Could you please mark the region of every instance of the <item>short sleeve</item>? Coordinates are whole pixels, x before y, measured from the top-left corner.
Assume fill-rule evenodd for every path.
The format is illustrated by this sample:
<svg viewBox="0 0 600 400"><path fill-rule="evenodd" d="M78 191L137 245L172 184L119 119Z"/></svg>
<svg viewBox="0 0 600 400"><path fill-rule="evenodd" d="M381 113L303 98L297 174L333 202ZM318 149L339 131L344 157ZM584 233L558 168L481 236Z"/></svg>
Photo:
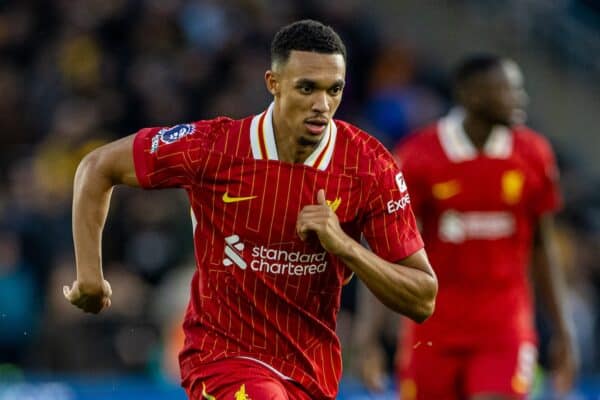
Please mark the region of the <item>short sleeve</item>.
<svg viewBox="0 0 600 400"><path fill-rule="evenodd" d="M184 187L190 184L197 172L198 165L202 160L202 155L206 153L199 150L206 148L210 135L212 124L208 121L203 121L191 124L181 124L171 127L155 127L142 129L135 134L133 149L134 164L137 178L143 188L154 189L176 187Z"/></svg>
<svg viewBox="0 0 600 400"><path fill-rule="evenodd" d="M554 212L561 208L562 204L562 198L559 187L559 171L557 166L552 148L546 140L540 137L539 140L534 147L536 151L539 162L536 171L538 184L533 196L532 206L534 214L539 216L545 213Z"/></svg>
<svg viewBox="0 0 600 400"><path fill-rule="evenodd" d="M423 248L423 242L417 228L414 215L411 208L409 191L403 174L390 154L383 156L376 162L374 182L368 195L366 218L363 233L372 250L381 257L391 262L397 261L406 257Z"/></svg>

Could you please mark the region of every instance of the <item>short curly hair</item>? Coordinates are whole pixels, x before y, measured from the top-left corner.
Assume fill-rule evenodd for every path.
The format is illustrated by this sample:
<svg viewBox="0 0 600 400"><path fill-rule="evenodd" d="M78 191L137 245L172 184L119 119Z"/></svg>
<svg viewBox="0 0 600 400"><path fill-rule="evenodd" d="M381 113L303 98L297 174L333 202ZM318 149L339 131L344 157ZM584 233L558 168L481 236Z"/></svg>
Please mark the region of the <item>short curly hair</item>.
<svg viewBox="0 0 600 400"><path fill-rule="evenodd" d="M346 61L346 49L344 44L339 35L329 26L317 21L307 19L294 22L281 28L275 35L271 44L271 61L274 65L279 63L284 64L288 59L292 50L314 52L328 54L341 54Z"/></svg>
<svg viewBox="0 0 600 400"><path fill-rule="evenodd" d="M475 76L489 71L496 68L501 67L504 60L501 56L494 54L482 53L480 54L476 54L469 56L461 61L455 68L453 75L453 82L455 87L458 88L464 85Z"/></svg>

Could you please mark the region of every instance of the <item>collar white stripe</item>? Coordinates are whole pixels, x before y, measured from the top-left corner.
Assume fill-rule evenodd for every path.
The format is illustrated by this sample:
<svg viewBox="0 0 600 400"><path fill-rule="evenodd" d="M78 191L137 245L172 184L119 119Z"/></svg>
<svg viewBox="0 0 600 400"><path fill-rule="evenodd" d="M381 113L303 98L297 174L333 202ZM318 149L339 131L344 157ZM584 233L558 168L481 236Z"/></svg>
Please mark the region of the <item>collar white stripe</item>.
<svg viewBox="0 0 600 400"><path fill-rule="evenodd" d="M462 124L464 119L464 112L460 109L453 109L448 115L440 120L438 124L438 137L445 153L449 160L453 162L459 162L472 160L476 158L479 153L465 132ZM507 159L512 154L513 142L512 132L508 128L501 126L495 126L492 131L485 144L482 153L491 158Z"/></svg>
<svg viewBox="0 0 600 400"><path fill-rule="evenodd" d="M261 159L278 160L278 156L272 120L274 103L271 103L268 109L264 112L253 117L250 127L250 138L252 154L255 159ZM333 120L331 120L322 139L319 144L311 154L305 161L304 164L324 171L328 167L333 155L337 134L337 126ZM262 154L259 124L263 114L265 115L262 128L263 136L267 154ZM313 164L320 159L319 166Z"/></svg>
<svg viewBox="0 0 600 400"><path fill-rule="evenodd" d="M276 143L274 134L273 123L273 111L274 103L271 103L266 112L266 115L263 121L263 136L266 149L267 153L266 155L268 160L278 160L278 156Z"/></svg>
<svg viewBox="0 0 600 400"><path fill-rule="evenodd" d="M337 137L337 126L333 120L331 120L329 126L330 124L330 135L329 144L323 157L320 163L317 167L317 169L322 170L326 170L329 165L334 153L335 145Z"/></svg>
<svg viewBox="0 0 600 400"><path fill-rule="evenodd" d="M259 135L259 131L258 127L259 127L260 120L264 112L255 116L254 116L251 122L250 131L250 138L252 154L254 159L263 159L262 152L260 146Z"/></svg>
<svg viewBox="0 0 600 400"><path fill-rule="evenodd" d="M489 156L494 158L505 159L511 156L513 145L513 136L508 128L501 126L495 126L492 131L484 147L484 152Z"/></svg>
<svg viewBox="0 0 600 400"><path fill-rule="evenodd" d="M337 134L337 127L334 121L332 119L327 127L326 132L316 149L313 152L305 161L304 164L309 166L314 167L320 170L325 170L329 164L333 154L333 150L335 146L335 142ZM317 166L315 163L323 153L323 157ZM327 152L324 155L323 152Z"/></svg>

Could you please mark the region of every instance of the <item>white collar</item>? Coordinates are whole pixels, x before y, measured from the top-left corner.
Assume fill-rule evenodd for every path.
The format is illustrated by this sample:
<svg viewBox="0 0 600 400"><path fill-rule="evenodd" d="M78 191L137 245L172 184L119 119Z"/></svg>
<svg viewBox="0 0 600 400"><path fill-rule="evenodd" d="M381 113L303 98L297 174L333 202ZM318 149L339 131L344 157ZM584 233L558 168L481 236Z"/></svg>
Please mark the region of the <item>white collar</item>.
<svg viewBox="0 0 600 400"><path fill-rule="evenodd" d="M475 159L479 153L463 129L464 111L458 107L450 111L448 115L440 120L438 124L438 136L443 149L448 158L454 162L461 162ZM510 130L506 127L499 125L495 125L484 146L483 153L490 158L504 159L508 158L512 154L513 144L513 136Z"/></svg>
<svg viewBox="0 0 600 400"><path fill-rule="evenodd" d="M271 103L267 110L260 114L253 117L250 128L250 138L252 154L255 159L278 160L278 156L272 118L273 114L274 103ZM324 135L316 148L304 162L304 164L320 170L325 170L328 166L331 160L335 146L337 134L337 126L332 119L327 127Z"/></svg>

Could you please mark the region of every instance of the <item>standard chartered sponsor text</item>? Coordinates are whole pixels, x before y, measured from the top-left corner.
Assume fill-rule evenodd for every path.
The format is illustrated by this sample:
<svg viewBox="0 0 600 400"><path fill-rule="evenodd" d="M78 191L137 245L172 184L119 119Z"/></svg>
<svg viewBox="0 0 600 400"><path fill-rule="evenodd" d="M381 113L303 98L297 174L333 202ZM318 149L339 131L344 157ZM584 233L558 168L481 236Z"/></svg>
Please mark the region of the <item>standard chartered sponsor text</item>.
<svg viewBox="0 0 600 400"><path fill-rule="evenodd" d="M254 246L252 249L252 255L253 259L250 263L250 267L253 271L284 275L292 275L296 276L311 275L324 272L327 268L326 253L325 251L318 253L303 253L299 251L288 251L280 249L274 249L262 246Z"/></svg>

